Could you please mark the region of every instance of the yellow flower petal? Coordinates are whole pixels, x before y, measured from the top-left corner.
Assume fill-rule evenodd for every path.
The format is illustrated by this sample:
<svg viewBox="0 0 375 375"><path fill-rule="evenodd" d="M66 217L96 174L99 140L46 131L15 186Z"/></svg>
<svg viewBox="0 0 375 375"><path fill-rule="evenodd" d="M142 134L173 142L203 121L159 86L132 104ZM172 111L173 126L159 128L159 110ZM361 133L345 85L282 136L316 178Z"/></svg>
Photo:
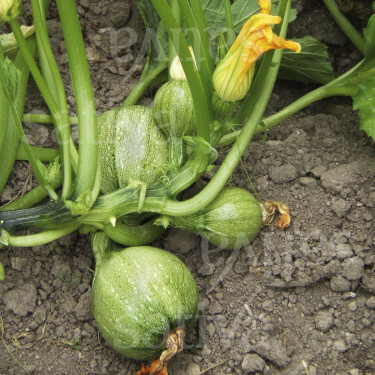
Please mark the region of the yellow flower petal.
<svg viewBox="0 0 375 375"><path fill-rule="evenodd" d="M261 8L261 9L260 13L266 14L270 14L271 12L271 0L259 0L259 5Z"/></svg>
<svg viewBox="0 0 375 375"><path fill-rule="evenodd" d="M271 0L259 0L259 4L261 8L260 14L252 16L244 25L240 33L224 58L218 65L215 70L213 76L213 81L214 87L217 93L223 100L234 101L242 99L246 94L250 87L254 72L255 66L255 61L265 52L271 49L282 49L286 48L299 52L301 48L299 44L295 42L286 40L273 33L271 25L278 24L281 22L281 17L270 15L271 5Z"/></svg>

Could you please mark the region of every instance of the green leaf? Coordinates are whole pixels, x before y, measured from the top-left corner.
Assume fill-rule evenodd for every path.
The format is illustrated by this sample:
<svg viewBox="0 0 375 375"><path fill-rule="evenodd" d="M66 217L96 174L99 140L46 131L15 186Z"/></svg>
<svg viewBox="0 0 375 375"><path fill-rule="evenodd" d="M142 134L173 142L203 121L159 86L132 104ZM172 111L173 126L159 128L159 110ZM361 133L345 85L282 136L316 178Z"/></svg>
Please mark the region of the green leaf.
<svg viewBox="0 0 375 375"><path fill-rule="evenodd" d="M168 39L167 32L156 11L151 1L149 0L139 0L137 4L142 16L150 42L148 52L148 64L153 65L163 61L165 62L168 61Z"/></svg>
<svg viewBox="0 0 375 375"><path fill-rule="evenodd" d="M367 135L371 137L375 142L375 67L370 70L366 72L357 74L364 77L361 82L357 85L358 89L356 93L353 97L353 109L359 110L360 120L360 129L365 131Z"/></svg>
<svg viewBox="0 0 375 375"><path fill-rule="evenodd" d="M327 47L325 44L310 36L299 39L292 39L301 44L301 52L297 54L293 51L285 50L283 52L279 73L279 78L294 80L303 82L304 83L315 83L326 84L335 78L334 75L332 66L328 60Z"/></svg>
<svg viewBox="0 0 375 375"><path fill-rule="evenodd" d="M60 156L59 156L55 158L53 162L51 162L45 170L45 176L47 183L53 183L58 177L60 173L61 169Z"/></svg>
<svg viewBox="0 0 375 375"><path fill-rule="evenodd" d="M369 18L367 26L364 30L364 37L366 44L366 56L362 65L357 72L355 76L349 77L349 81L358 88L357 92L353 95L353 109L358 110L360 118L360 129L365 131L368 136L375 140L375 14Z"/></svg>

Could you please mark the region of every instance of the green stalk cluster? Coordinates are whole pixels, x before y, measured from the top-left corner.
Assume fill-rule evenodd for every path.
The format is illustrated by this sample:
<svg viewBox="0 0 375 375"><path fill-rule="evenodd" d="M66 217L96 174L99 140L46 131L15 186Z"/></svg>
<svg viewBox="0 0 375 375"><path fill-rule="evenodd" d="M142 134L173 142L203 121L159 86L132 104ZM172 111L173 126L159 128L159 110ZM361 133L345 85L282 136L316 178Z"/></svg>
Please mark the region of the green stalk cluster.
<svg viewBox="0 0 375 375"><path fill-rule="evenodd" d="M34 148L19 149L16 157L49 161L59 155L62 161L63 173L55 173L49 182L41 175L41 186L27 194L19 201L7 206L12 209L30 207L46 196L46 189L54 198L54 190L62 185L61 199L40 207L15 211L3 210L0 214L2 233L1 242L10 244L43 243L62 233L67 233L83 225L88 225L104 231L115 241L130 245L145 244L159 236L164 229L153 225L153 216L147 216L148 221L131 227L120 219L131 214L137 214L141 211L150 215L164 215L177 218L199 213L216 198L226 184L253 136L274 126L311 103L331 95L354 95L356 90L349 79L357 67L334 81L309 93L274 115L262 120L268 102L278 73L282 50L270 51L263 58L249 92L241 104L234 118L215 115L212 78L214 67L205 20L200 1L174 0L170 3L166 0L151 0L160 17L169 36L168 52L170 59L177 53L185 72L193 99L196 118L197 137L183 139L191 150L188 159L180 168L171 168L166 175L168 183L161 181L144 191L135 183L126 187L98 197L101 184L96 119L93 92L78 17L73 0L56 0L67 48L71 75L77 104L77 119L69 119L63 83L49 44L45 21L45 3L40 0L32 0L34 20L38 33L37 41L41 70L36 65L32 52L25 42L16 20L9 21L23 56L22 61L30 70L51 112L51 116L23 116L27 120L52 121L56 127L61 147L57 150ZM217 144L225 145L234 143L222 164L206 187L199 193L190 199L179 201L179 194L194 183L207 169L215 159ZM139 82L124 103L124 107L135 104L148 85L162 77L168 62L155 63L149 58ZM274 28L274 32L285 38L291 4L291 0L280 0L278 15L284 20ZM233 22L229 0L224 2L228 32L226 43L231 44L233 40ZM7 233L26 228L48 229L32 237L15 237ZM70 124L78 121L79 133L79 151L75 151L70 132ZM196 63L191 57L188 44L192 44ZM181 20L188 29L186 38L181 28ZM243 124L241 129L229 134L228 130ZM355 43L361 49L362 42L357 35ZM0 127L0 146L5 133ZM23 101L16 109L22 113ZM4 114L0 124L7 122ZM331 0L325 0L326 6L330 6ZM346 25L346 29L349 34L353 31Z"/></svg>

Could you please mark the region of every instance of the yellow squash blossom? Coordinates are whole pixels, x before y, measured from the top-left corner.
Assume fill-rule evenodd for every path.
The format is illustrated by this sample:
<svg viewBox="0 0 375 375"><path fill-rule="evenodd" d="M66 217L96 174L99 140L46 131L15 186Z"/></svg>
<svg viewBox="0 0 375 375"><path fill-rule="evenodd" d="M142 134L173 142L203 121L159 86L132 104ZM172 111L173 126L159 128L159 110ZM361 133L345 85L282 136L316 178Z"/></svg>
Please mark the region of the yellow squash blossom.
<svg viewBox="0 0 375 375"><path fill-rule="evenodd" d="M7 22L8 22L18 17L20 10L20 6L21 0L0 0L0 23Z"/></svg>
<svg viewBox="0 0 375 375"><path fill-rule="evenodd" d="M244 98L250 87L254 72L255 62L260 55L271 49L288 49L300 52L301 47L298 43L286 40L273 33L271 24L272 25L281 23L281 17L270 15L271 5L271 0L259 0L259 4L261 8L260 13L251 17L245 24L240 33L224 58L218 65L215 70L213 76L213 82L215 90L222 99L228 101L236 101Z"/></svg>

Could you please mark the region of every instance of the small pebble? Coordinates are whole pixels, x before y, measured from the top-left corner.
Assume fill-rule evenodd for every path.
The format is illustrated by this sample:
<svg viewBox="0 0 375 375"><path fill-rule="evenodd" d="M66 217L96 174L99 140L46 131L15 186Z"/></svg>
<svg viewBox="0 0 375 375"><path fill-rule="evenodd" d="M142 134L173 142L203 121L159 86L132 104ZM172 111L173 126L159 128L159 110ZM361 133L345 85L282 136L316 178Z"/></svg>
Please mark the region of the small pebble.
<svg viewBox="0 0 375 375"><path fill-rule="evenodd" d="M201 372L200 369L199 365L195 363L190 363L187 368L186 371L186 375L200 375Z"/></svg>
<svg viewBox="0 0 375 375"><path fill-rule="evenodd" d="M360 257L356 256L356 257L345 259L342 265L343 265L342 275L347 279L350 280L359 280L364 274L364 263L362 259Z"/></svg>
<svg viewBox="0 0 375 375"><path fill-rule="evenodd" d="M358 306L356 301L353 301L349 303L348 306L349 311L352 311L353 312L357 310Z"/></svg>
<svg viewBox="0 0 375 375"><path fill-rule="evenodd" d="M375 309L375 296L370 296L372 297L369 297L366 303L367 307L371 309Z"/></svg>
<svg viewBox="0 0 375 375"><path fill-rule="evenodd" d="M336 275L338 276L333 276L330 281L330 287L333 291L338 292L343 292L350 291L351 285L350 281L349 281L340 275Z"/></svg>
<svg viewBox="0 0 375 375"><path fill-rule="evenodd" d="M316 328L321 331L323 332L327 332L333 325L334 321L332 314L328 311L319 311L314 318Z"/></svg>
<svg viewBox="0 0 375 375"><path fill-rule="evenodd" d="M241 365L242 369L247 373L259 372L263 371L263 370L265 366L265 362L259 355L255 354L246 354L244 358Z"/></svg>
<svg viewBox="0 0 375 375"><path fill-rule="evenodd" d="M348 349L348 348L344 340L340 339L339 339L333 342L333 348L337 351L341 352L342 353L346 352Z"/></svg>

